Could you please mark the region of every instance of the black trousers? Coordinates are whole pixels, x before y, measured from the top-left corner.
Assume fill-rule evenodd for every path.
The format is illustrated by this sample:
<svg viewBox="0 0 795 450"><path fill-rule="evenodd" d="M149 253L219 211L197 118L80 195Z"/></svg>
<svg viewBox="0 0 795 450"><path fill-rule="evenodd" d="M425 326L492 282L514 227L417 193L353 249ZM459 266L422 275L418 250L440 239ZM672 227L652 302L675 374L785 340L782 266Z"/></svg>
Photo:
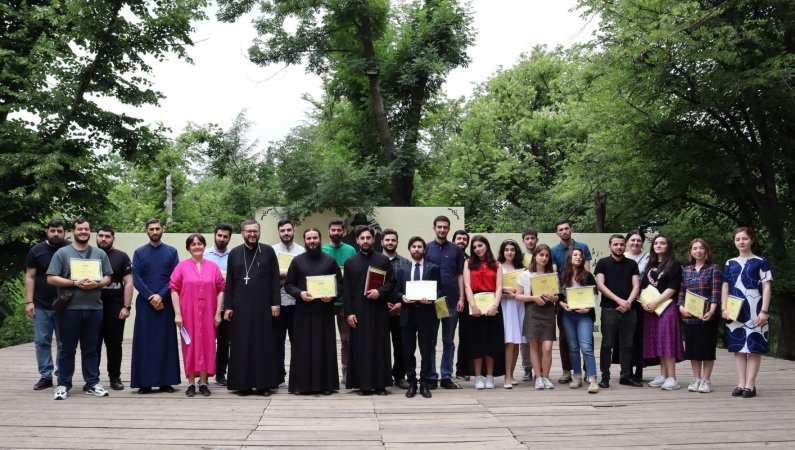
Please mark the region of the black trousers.
<svg viewBox="0 0 795 450"><path fill-rule="evenodd" d="M126 320L122 320L118 318L120 310L123 305L123 299L116 302L103 302L103 319L100 337L97 346L98 362L98 366L101 366L102 345L104 340L106 350L107 360L106 366L108 377L112 379L120 378L121 373L122 347L124 328Z"/></svg>
<svg viewBox="0 0 795 450"><path fill-rule="evenodd" d="M600 353L600 368L603 380L610 380L610 368L612 360L612 355L617 343L620 353L620 363L621 367L620 376L622 379L629 378L632 374L632 364L633 342L637 317L634 311L631 310L623 314L612 308L602 308L601 321L601 325L602 339ZM619 341L615 342L617 336Z"/></svg>
<svg viewBox="0 0 795 450"><path fill-rule="evenodd" d="M421 364L419 380L420 384L427 385L436 381L433 377L433 359L435 355L436 334L435 330L439 321L435 316L435 310L431 310L427 317L415 314L408 318L408 322L401 328L403 347L403 363L407 380L410 384L416 387L418 380L416 372L416 358L415 354L418 343L421 357Z"/></svg>
<svg viewBox="0 0 795 450"><path fill-rule="evenodd" d="M216 376L225 376L229 361L230 337L230 329L231 323L222 319L221 324L217 327L216 344L217 347L216 352Z"/></svg>
<svg viewBox="0 0 795 450"><path fill-rule="evenodd" d="M393 354L392 377L395 382L405 378L406 369L405 368L403 354L402 333L400 325L400 315L389 316L389 323Z"/></svg>
<svg viewBox="0 0 795 450"><path fill-rule="evenodd" d="M279 316L274 319L274 326L273 330L277 348L277 353L279 369L279 377L280 383L285 381L286 372L284 363L285 359L285 344L287 336L293 343L293 327L295 312L295 305L284 306L283 304L280 308Z"/></svg>

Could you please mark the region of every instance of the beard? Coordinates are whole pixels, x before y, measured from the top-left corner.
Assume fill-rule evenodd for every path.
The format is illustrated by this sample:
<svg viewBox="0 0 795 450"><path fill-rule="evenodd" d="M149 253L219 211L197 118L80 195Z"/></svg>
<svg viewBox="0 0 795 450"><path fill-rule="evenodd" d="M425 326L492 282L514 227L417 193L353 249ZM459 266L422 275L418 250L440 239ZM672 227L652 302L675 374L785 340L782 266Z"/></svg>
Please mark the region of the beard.
<svg viewBox="0 0 795 450"><path fill-rule="evenodd" d="M90 236L83 238L77 235L74 235L73 237L74 241L80 244L86 244L90 240Z"/></svg>
<svg viewBox="0 0 795 450"><path fill-rule="evenodd" d="M335 244L338 245L342 242L342 236L337 235L334 235L330 236L331 241Z"/></svg>
<svg viewBox="0 0 795 450"><path fill-rule="evenodd" d="M317 256L321 253L321 249L320 246L317 246L313 248L308 246L306 247L306 251L310 256L314 257Z"/></svg>
<svg viewBox="0 0 795 450"><path fill-rule="evenodd" d="M97 243L97 247L98 247L107 253L108 251L112 249L113 245L113 243Z"/></svg>
<svg viewBox="0 0 795 450"><path fill-rule="evenodd" d="M611 253L614 257L619 259L623 257L624 256L624 252L618 253L611 251Z"/></svg>

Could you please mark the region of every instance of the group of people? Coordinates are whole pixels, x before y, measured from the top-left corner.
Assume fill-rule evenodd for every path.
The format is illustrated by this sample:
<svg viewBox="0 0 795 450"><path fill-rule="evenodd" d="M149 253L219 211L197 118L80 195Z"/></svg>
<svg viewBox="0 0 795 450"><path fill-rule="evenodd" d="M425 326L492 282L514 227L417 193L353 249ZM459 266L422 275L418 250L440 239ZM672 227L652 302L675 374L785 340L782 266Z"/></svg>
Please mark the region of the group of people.
<svg viewBox="0 0 795 450"><path fill-rule="evenodd" d="M132 259L114 247L114 230L105 224L96 230L97 249L89 245L91 226L83 218L74 222L71 242L65 239L65 222L56 219L47 224L45 241L31 248L26 263L26 311L34 320L39 378L33 389L53 388L52 334L57 342L57 382L53 399L66 400L72 385L76 348L80 344L85 394L108 396L99 379L101 344L107 348L107 371L112 390L125 389L120 376L124 324L132 306L133 286L137 289L130 386L139 393L172 392L181 381L175 324L181 345L188 397L211 395L208 378L240 395L268 395L286 381L289 393L331 395L343 386L364 395L386 395L391 385L405 390L406 397L431 397L433 389L462 389L457 380L474 380L475 389L494 389L496 377L504 376L503 387L510 390L521 381L513 376L521 354L524 381L533 381L537 390L555 389L550 377L553 344L560 329L561 383L593 393L610 387L610 364L620 363L619 384L643 387L643 368L659 364L660 372L648 385L668 390L679 389L675 363L689 359L694 373L688 391L709 393L720 321L728 321L727 347L735 356L739 380L732 396L753 398L762 354L767 352L771 273L766 259L752 253L756 235L749 226L736 229L733 238L739 254L727 262L723 270L713 262L709 245L699 237L690 243L685 268L675 259L672 240L661 233L652 239L650 252L643 252L644 235L637 230L609 237L610 254L597 262L591 274L589 247L573 239L571 221L561 220L555 226L560 242L552 247L538 242L538 233L531 228L522 233L522 245L510 238L501 243L496 258L487 237L458 230L449 241L450 219L440 215L433 220L434 239L428 242L416 235L407 241L408 258L398 255L398 232L388 228L381 232L381 252L374 251L376 233L365 224L354 229L357 248L342 242L345 221L335 218L328 222L329 243L323 244L321 231L313 226L303 231L304 247L296 244L294 224L286 218L276 224L280 241L272 246L260 242L260 225L252 219L241 223L242 244L230 251L231 225L218 224L211 248L200 233L190 234L185 244L190 257L180 263L176 249L162 242L163 226L156 218L145 223L149 242L135 251ZM593 333L597 300L601 309L600 380L597 375ZM704 299L704 314L694 314L685 305L689 294ZM416 298L420 280L436 290ZM289 372L285 369L285 339L291 339ZM437 371L436 344L441 327L442 357ZM69 302L62 312L53 312L54 299ZM731 318L730 301L741 301L738 315ZM340 337L341 368L337 363L336 332ZM415 355L418 346L421 360L419 374ZM458 354L454 340L459 325Z"/></svg>

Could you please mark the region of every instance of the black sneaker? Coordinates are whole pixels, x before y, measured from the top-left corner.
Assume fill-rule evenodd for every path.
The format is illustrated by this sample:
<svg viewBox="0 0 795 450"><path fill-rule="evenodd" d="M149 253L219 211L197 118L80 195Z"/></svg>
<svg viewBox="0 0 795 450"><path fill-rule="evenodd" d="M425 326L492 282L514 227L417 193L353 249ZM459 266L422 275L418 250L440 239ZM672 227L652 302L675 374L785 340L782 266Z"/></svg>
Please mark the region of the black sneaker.
<svg viewBox="0 0 795 450"><path fill-rule="evenodd" d="M211 393L207 385L208 384L203 384L199 386L199 391L202 395L206 397L211 395Z"/></svg>
<svg viewBox="0 0 795 450"><path fill-rule="evenodd" d="M36 384L34 384L33 390L41 390L53 387L53 383L51 378L40 378Z"/></svg>
<svg viewBox="0 0 795 450"><path fill-rule="evenodd" d="M445 378L441 380L440 384L442 388L447 389L462 389L462 387L450 379Z"/></svg>
<svg viewBox="0 0 795 450"><path fill-rule="evenodd" d="M196 388L195 385L191 384L192 385L189 385L185 393L186 396L189 397L194 397L196 392Z"/></svg>

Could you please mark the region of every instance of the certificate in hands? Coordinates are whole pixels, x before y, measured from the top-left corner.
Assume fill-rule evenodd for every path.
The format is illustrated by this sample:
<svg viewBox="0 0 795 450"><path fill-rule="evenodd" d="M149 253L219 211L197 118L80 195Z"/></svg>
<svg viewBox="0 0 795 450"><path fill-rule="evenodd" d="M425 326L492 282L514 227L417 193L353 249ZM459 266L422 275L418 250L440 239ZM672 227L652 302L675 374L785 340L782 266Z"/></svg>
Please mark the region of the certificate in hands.
<svg viewBox="0 0 795 450"><path fill-rule="evenodd" d="M93 259L70 258L70 279L78 281L80 280L89 279L95 281L99 281L102 279L101 260Z"/></svg>
<svg viewBox="0 0 795 450"><path fill-rule="evenodd" d="M595 301L594 286L584 286L582 287L578 287L566 288L566 301L570 309L582 309L595 308Z"/></svg>
<svg viewBox="0 0 795 450"><path fill-rule="evenodd" d="M729 295L727 299L727 311L729 320L737 321L744 300L738 297Z"/></svg>
<svg viewBox="0 0 795 450"><path fill-rule="evenodd" d="M648 285L641 293L638 301L643 304L647 304L653 301L660 296L660 293L654 285ZM668 305L672 303L672 299L667 299L669 300L664 301L656 308L654 312L659 316L664 312Z"/></svg>
<svg viewBox="0 0 795 450"><path fill-rule="evenodd" d="M437 282L434 280L423 280L419 281L406 281L406 290L405 295L408 301L414 302L415 301L419 301L424 299L429 300L435 300L437 295Z"/></svg>
<svg viewBox="0 0 795 450"><path fill-rule="evenodd" d="M706 309L707 301L706 297L696 294L689 290L687 290L685 296L685 300L684 307L687 312L693 316L698 318L702 320Z"/></svg>
<svg viewBox="0 0 795 450"><path fill-rule="evenodd" d="M474 294L473 298L476 306L480 309L481 313L486 314L489 308L494 305L496 297L494 292L482 292L480 293Z"/></svg>
<svg viewBox="0 0 795 450"><path fill-rule="evenodd" d="M277 255L277 260L280 271L287 271L295 256L284 252L278 252Z"/></svg>
<svg viewBox="0 0 795 450"><path fill-rule="evenodd" d="M507 288L516 288L520 287L519 285L519 281L524 270L515 270L511 272L505 273L502 276L502 287Z"/></svg>
<svg viewBox="0 0 795 450"><path fill-rule="evenodd" d="M446 299L446 295L436 300L434 303L437 319L443 319L451 316L450 315Z"/></svg>
<svg viewBox="0 0 795 450"><path fill-rule="evenodd" d="M550 273L530 277L531 291L531 296L540 296L543 294L548 294L555 295L560 293L558 278L556 273Z"/></svg>
<svg viewBox="0 0 795 450"><path fill-rule="evenodd" d="M332 297L332 298L337 297L337 288L336 277L335 273L330 275L310 276L306 276L307 292L315 298Z"/></svg>

